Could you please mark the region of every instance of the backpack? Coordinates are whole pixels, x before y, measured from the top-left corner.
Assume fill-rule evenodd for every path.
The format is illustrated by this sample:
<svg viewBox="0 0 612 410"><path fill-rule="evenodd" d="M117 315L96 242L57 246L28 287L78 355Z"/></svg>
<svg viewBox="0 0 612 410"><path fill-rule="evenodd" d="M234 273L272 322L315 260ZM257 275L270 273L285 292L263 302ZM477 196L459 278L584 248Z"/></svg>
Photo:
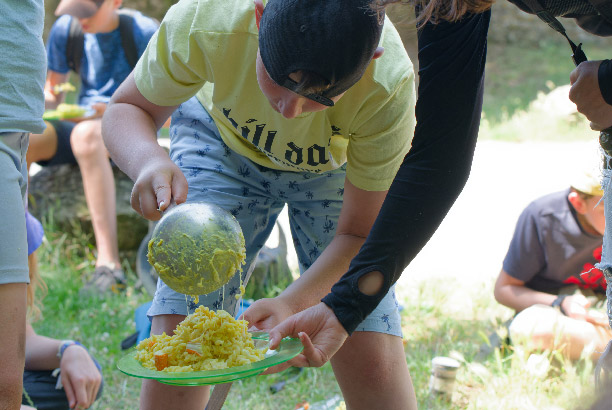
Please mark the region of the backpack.
<svg viewBox="0 0 612 410"><path fill-rule="evenodd" d="M137 11L130 9L122 9L118 11L119 17L119 27L122 46L128 62L131 68L134 68L139 58L138 49L134 36L134 13ZM81 62L84 50L84 34L78 19L73 17L70 24L68 37L66 43L66 57L69 68L79 75ZM153 19L158 25L160 24L157 20Z"/></svg>

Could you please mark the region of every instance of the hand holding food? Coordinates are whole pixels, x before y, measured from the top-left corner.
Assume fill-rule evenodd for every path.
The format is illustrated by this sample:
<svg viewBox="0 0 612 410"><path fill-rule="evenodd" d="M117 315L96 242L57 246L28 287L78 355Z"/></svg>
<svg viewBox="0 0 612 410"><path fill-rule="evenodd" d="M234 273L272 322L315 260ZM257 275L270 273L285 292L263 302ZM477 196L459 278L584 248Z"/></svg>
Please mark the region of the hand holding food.
<svg viewBox="0 0 612 410"><path fill-rule="evenodd" d="M250 327L260 330L267 330L271 329L290 316L297 312L280 296L273 298L263 298L256 301L250 305L248 309L244 313L242 318L248 321Z"/></svg>
<svg viewBox="0 0 612 410"><path fill-rule="evenodd" d="M347 338L348 334L329 307L322 302L318 304L291 316L269 331L270 345L271 350L277 347L285 336L299 337L304 347L303 353L286 363L298 367L319 367L326 363L338 350L343 344ZM282 365L267 369L266 374L284 370L288 365Z"/></svg>

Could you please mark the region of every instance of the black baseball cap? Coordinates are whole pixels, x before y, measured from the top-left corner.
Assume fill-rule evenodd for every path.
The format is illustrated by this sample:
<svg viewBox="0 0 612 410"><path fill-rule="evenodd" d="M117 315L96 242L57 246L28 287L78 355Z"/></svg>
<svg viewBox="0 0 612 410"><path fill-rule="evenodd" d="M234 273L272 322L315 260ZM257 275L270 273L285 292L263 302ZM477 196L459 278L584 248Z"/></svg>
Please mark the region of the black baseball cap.
<svg viewBox="0 0 612 410"><path fill-rule="evenodd" d="M346 91L360 79L371 61L380 39L383 23L378 13L370 7L371 0L269 0L265 7L260 21L259 36L259 48L262 61L270 77L278 84L310 99L328 106L334 106L332 98ZM299 70L306 70L316 73L328 82L329 87L319 94L305 94L299 91L296 83L288 75Z"/></svg>
<svg viewBox="0 0 612 410"><path fill-rule="evenodd" d="M88 18L94 15L98 10L105 0L61 0L58 6L55 11L55 16L65 15L69 15L73 16L77 18Z"/></svg>

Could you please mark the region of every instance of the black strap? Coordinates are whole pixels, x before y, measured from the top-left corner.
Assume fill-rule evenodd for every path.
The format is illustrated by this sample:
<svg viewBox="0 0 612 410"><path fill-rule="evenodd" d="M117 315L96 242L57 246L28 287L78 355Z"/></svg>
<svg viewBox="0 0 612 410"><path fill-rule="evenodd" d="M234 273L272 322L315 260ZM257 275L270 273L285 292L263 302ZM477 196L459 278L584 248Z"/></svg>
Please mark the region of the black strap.
<svg viewBox="0 0 612 410"><path fill-rule="evenodd" d="M81 25L77 18L72 17L71 19L68 36L66 43L66 57L67 63L70 69L78 74L80 70L81 61L84 48L84 36Z"/></svg>
<svg viewBox="0 0 612 410"><path fill-rule="evenodd" d="M128 9L123 9L119 11L119 28L122 45L126 58L131 68L134 68L139 58L138 50L134 36L134 22L133 11Z"/></svg>
<svg viewBox="0 0 612 410"><path fill-rule="evenodd" d="M563 35L567 40L573 52L572 58L576 66L582 62L587 61L587 58L581 47L583 43L576 44L569 38L563 25L549 12L545 8L539 0L522 0L532 11L532 12L553 29ZM600 0L603 1L610 1L608 0Z"/></svg>

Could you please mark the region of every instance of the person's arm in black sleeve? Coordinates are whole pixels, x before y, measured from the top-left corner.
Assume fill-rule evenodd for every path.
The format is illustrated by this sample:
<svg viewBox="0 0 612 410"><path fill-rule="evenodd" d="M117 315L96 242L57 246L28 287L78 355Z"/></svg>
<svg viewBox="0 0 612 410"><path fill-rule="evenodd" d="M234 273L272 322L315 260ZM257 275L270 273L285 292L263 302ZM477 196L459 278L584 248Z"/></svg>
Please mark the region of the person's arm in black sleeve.
<svg viewBox="0 0 612 410"><path fill-rule="evenodd" d="M358 254L352 261L348 271L322 300L334 313L347 332L351 334L367 315L372 312L407 266L429 240L442 221L464 187L469 175L477 138L481 112L487 35L491 12L468 16L456 23L441 22L435 25L428 22L419 34L419 86L416 113L417 122L412 147L402 163L369 236ZM377 270L383 274L383 288L372 297L359 292L358 281L361 275Z"/></svg>
<svg viewBox="0 0 612 410"><path fill-rule="evenodd" d="M600 88L601 93L604 99L607 104L612 105L612 60L603 60L600 65L598 71L598 80Z"/></svg>

